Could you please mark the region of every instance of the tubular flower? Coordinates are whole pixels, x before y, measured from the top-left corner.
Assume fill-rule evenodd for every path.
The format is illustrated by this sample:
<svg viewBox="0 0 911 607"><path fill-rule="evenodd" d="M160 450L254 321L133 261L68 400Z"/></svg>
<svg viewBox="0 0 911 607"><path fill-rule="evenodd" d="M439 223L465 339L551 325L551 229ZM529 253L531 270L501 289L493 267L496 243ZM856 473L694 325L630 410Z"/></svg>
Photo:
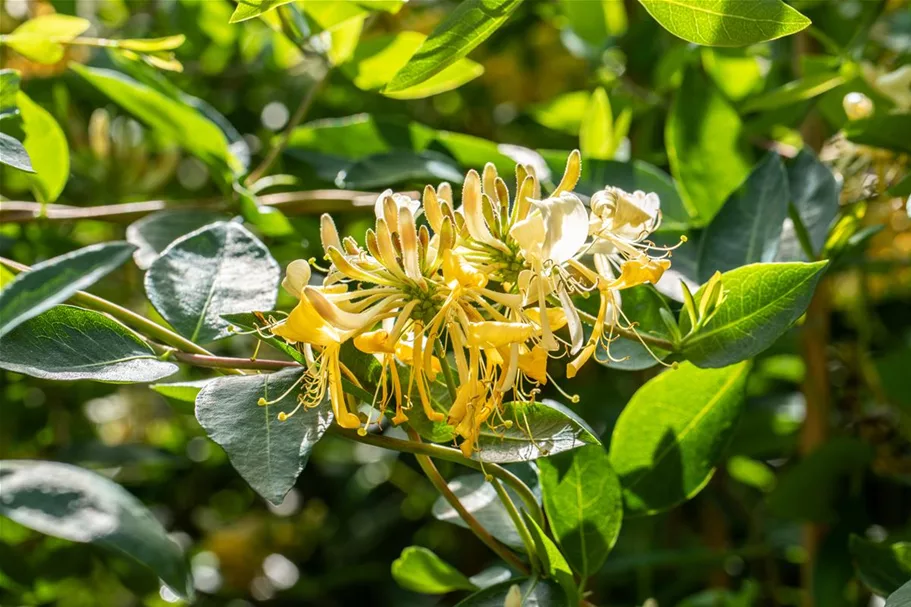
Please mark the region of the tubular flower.
<svg viewBox="0 0 911 607"><path fill-rule="evenodd" d="M321 238L327 267L321 285L312 284L311 263L300 259L290 264L282 286L300 300L290 315L269 327L273 334L297 345L308 361L298 402L309 408L329 397L339 425L365 432L366 421L349 406L355 402L344 390L343 378L364 389L345 365L351 350L341 348L346 342L377 361L379 368L372 405L383 416L391 402L396 406L390 421L400 425L416 414L435 424L448 424L465 457L475 454L484 427L510 426L514 420L503 420L503 403L509 400L533 401L548 379L548 360L570 356L566 373L570 377L602 349L608 352L617 327L633 329L620 310L620 291L638 284L657 281L670 264L670 249L658 248L645 239L661 222L658 196L608 187L592 196L590 208L573 191L581 173L580 153L572 152L558 187L544 197L533 167L517 165L514 197L492 164L466 175L458 208L449 185L425 186L421 201L387 190L375 202L376 225L365 233L363 246L351 237L341 238L330 215L321 218ZM596 318L581 314L573 300L596 293L601 297ZM583 317L594 326L588 339L583 330ZM446 391L452 397L441 403L438 395Z"/></svg>

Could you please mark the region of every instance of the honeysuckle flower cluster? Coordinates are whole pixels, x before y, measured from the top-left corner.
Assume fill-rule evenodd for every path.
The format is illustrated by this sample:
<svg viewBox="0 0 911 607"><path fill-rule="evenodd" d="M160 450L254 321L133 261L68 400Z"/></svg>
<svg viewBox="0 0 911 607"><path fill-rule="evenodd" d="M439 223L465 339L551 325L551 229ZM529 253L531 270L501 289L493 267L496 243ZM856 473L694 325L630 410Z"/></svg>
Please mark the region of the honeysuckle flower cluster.
<svg viewBox="0 0 911 607"><path fill-rule="evenodd" d="M658 226L661 218L658 195L606 187L593 196L588 207L573 190L581 173L580 154L574 150L557 187L545 197L531 165L517 165L514 196L492 164L466 175L457 207L450 184L424 188L422 202L387 189L375 202L376 226L366 232L363 246L351 237L341 238L330 215L321 217L321 238L328 267L321 285L311 285L311 263L302 259L289 264L283 286L300 301L290 314L270 327L273 334L300 346L308 366L300 385L299 407L314 407L329 396L338 425L364 432L366 423L357 413L344 382L361 385L342 362L341 349L346 342L377 359L382 367L372 405L382 413L394 406L393 424L405 423L417 408L431 421L450 424L466 458L475 453L481 428L509 426L501 413L504 401L531 401L552 378L548 371L548 361L562 360L571 379L592 356L608 357L617 326L632 330L620 307L622 289L657 280L670 265L670 249L656 247L646 239ZM430 389L444 377L454 397L445 412L435 408ZM576 306L580 298L600 297L597 315L586 315ZM582 321L592 326L587 336Z"/></svg>

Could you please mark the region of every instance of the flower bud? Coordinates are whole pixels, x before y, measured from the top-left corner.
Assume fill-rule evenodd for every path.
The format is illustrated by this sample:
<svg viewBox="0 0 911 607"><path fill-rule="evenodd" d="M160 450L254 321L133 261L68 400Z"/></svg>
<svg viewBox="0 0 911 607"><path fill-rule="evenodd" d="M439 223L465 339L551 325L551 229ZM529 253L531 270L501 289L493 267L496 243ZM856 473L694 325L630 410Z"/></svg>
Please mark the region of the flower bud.
<svg viewBox="0 0 911 607"><path fill-rule="evenodd" d="M842 102L843 108L849 120L858 120L867 118L873 114L874 108L873 102L864 93L854 91L845 95Z"/></svg>

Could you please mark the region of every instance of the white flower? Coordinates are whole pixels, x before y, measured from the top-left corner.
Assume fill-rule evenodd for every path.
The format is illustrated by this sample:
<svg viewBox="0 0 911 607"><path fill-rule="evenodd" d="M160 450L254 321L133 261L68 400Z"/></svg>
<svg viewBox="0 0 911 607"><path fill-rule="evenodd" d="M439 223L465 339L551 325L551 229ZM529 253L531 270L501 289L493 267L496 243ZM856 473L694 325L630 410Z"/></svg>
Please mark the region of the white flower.
<svg viewBox="0 0 911 607"><path fill-rule="evenodd" d="M417 216L421 206L421 202L404 194L394 193L391 189L387 189L379 195L375 203L375 214L377 219L385 219L392 232L396 232L397 222L399 210L403 208L407 208L413 216Z"/></svg>
<svg viewBox="0 0 911 607"><path fill-rule="evenodd" d="M657 194L640 191L629 193L619 188L608 187L594 194L591 200L592 212L590 230L593 235L601 237L613 236L632 242L639 242L658 227L661 218L660 209L660 200Z"/></svg>
<svg viewBox="0 0 911 607"><path fill-rule="evenodd" d="M560 265L574 257L584 245L588 235L588 217L584 206L580 199L572 193L565 192L557 196L538 201L532 200L533 209L524 220L518 222L510 229L510 234L519 245L525 257L532 265L549 263Z"/></svg>

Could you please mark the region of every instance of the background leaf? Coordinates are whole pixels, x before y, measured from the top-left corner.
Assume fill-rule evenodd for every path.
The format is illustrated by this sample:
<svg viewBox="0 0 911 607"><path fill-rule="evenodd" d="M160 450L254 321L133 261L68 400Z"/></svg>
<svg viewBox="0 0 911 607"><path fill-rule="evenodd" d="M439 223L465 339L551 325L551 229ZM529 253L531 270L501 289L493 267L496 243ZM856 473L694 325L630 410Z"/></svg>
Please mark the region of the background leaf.
<svg viewBox="0 0 911 607"><path fill-rule="evenodd" d="M621 485L610 464L610 457L601 445L592 445L539 460L539 465L543 500L549 523L567 559L583 579L596 573L604 563L619 535L623 514Z"/></svg>
<svg viewBox="0 0 911 607"><path fill-rule="evenodd" d="M856 535L852 535L850 539L850 548L860 579L874 592L885 597L899 590L901 586L911 580L911 543L907 542L886 543L869 541Z"/></svg>
<svg viewBox="0 0 911 607"><path fill-rule="evenodd" d="M911 607L911 581L909 581L888 597L885 603L884 607Z"/></svg>
<svg viewBox="0 0 911 607"><path fill-rule="evenodd" d="M208 436L225 450L233 466L249 485L261 496L276 505L280 504L307 463L311 451L332 422L332 414L327 400L315 408L301 408L285 421L278 421L279 412L291 413L297 405L299 389L295 387L304 373L303 369L290 368L273 374L221 377L206 385L198 395L196 401L196 417ZM277 402L264 405L257 405L259 398Z"/></svg>
<svg viewBox="0 0 911 607"><path fill-rule="evenodd" d="M123 553L149 568L180 596L192 601L194 593L189 571L179 546L168 537L165 530L148 509L125 489L100 475L71 465L33 460L5 460L0 463L0 476L3 486L3 498L0 502L0 513L20 524L45 534L80 543L92 543Z"/></svg>
<svg viewBox="0 0 911 607"><path fill-rule="evenodd" d="M466 55L499 28L519 5L522 0L463 0L434 30L413 55L405 66L399 70L384 91L387 94L406 90L428 80Z"/></svg>
<svg viewBox="0 0 911 607"><path fill-rule="evenodd" d="M810 25L810 20L780 0L639 0L648 12L671 33L687 41L708 46L745 46L779 38L801 31Z"/></svg>
<svg viewBox="0 0 911 607"><path fill-rule="evenodd" d="M695 70L688 70L673 102L665 131L665 138L671 170L679 186L685 204L690 213L702 223L708 223L721 207L726 199L746 179L752 165L750 153L741 140L742 124L736 111L714 86Z"/></svg>
<svg viewBox="0 0 911 607"><path fill-rule="evenodd" d="M722 272L752 263L775 261L779 247L783 224L788 212L789 197L788 178L783 164L777 153L770 152L753 170L742 186L731 195L703 232L701 239L699 265L700 280L706 282L717 270Z"/></svg>
<svg viewBox="0 0 911 607"><path fill-rule="evenodd" d="M7 134L0 132L0 163L31 173L35 172L27 151L21 142Z"/></svg>
<svg viewBox="0 0 911 607"><path fill-rule="evenodd" d="M480 591L459 602L455 607L504 607L507 597L512 586L516 585L520 588L521 603L522 607L569 607L570 604L563 589L554 582L546 579L530 578L519 578L500 583Z"/></svg>
<svg viewBox="0 0 911 607"><path fill-rule="evenodd" d="M723 288L727 293L727 297L710 321L695 334L684 338L682 352L687 359L702 367L721 367L753 357L773 344L805 311L828 262L796 263L752 264L724 273L721 278ZM690 328L688 315L681 314L680 329L685 335ZM697 301L702 292L701 288L696 295Z"/></svg>
<svg viewBox="0 0 911 607"><path fill-rule="evenodd" d="M83 379L114 383L141 383L152 382L175 373L179 369L174 364L158 360L149 346L137 335L116 321L100 313L60 304L23 323L0 339L0 368L44 379L65 381Z"/></svg>
<svg viewBox="0 0 911 607"><path fill-rule="evenodd" d="M592 94L587 107L580 127L579 140L580 152L584 158L607 160L611 158L616 147L613 138L613 116L610 101L603 87L598 87Z"/></svg>
<svg viewBox="0 0 911 607"><path fill-rule="evenodd" d="M150 301L164 318L180 333L193 341L209 342L229 336L228 323L220 315L258 310L271 310L275 305L281 270L264 245L242 226L234 222L221 222L210 225L188 234L169 245L150 266L145 278L145 287Z"/></svg>
<svg viewBox="0 0 911 607"><path fill-rule="evenodd" d="M292 2L294 0L238 0L237 5L230 19L230 23L238 23L255 18L282 5Z"/></svg>
<svg viewBox="0 0 911 607"><path fill-rule="evenodd" d="M14 30L5 42L18 53L34 61L44 64L54 64L63 59L65 48L62 42L70 41L83 33L91 26L91 22L83 18L61 14L51 13L38 16L27 20Z"/></svg>
<svg viewBox="0 0 911 607"><path fill-rule="evenodd" d="M613 431L610 447L610 461L622 484L627 512L638 514L650 514L664 510L690 499L708 483L732 435L742 410L748 362L720 369L704 370L684 362L678 368L666 371L642 386L623 410Z"/></svg>
<svg viewBox="0 0 911 607"><path fill-rule="evenodd" d="M30 176L33 191L40 202L53 202L61 195L69 175L70 159L66 136L51 114L20 91L16 98L23 126L26 136L22 144L27 152L34 174Z"/></svg>
<svg viewBox="0 0 911 607"><path fill-rule="evenodd" d="M136 265L141 269L147 269L165 248L175 240L206 225L229 219L223 214L209 211L192 209L162 211L151 214L130 224L126 230L126 240L137 247L133 255Z"/></svg>
<svg viewBox="0 0 911 607"><path fill-rule="evenodd" d="M822 250L839 209L840 188L832 171L825 165L821 163L809 149L804 148L787 166L791 204L790 213L798 219L805 230L814 253L819 254ZM800 245L796 234L792 217L790 224L786 221L777 261L808 261Z"/></svg>
<svg viewBox="0 0 911 607"><path fill-rule="evenodd" d="M124 263L135 249L130 243L116 241L89 246L37 264L28 271L20 273L0 294L0 337L5 335L21 323L64 301L78 291L86 288Z"/></svg>
<svg viewBox="0 0 911 607"><path fill-rule="evenodd" d="M485 426L481 429L474 458L493 463L502 463L528 461L581 447L587 444L600 444L595 432L575 413L556 401L545 399L541 402L527 403L514 402L503 404L503 420L513 420L511 428L500 428L495 432Z"/></svg>
<svg viewBox="0 0 911 607"><path fill-rule="evenodd" d="M401 556L392 563L391 571L393 579L402 587L409 590L425 594L444 594L459 590L478 590L477 586L458 570L444 561L429 549L419 546L409 546L403 550Z"/></svg>

